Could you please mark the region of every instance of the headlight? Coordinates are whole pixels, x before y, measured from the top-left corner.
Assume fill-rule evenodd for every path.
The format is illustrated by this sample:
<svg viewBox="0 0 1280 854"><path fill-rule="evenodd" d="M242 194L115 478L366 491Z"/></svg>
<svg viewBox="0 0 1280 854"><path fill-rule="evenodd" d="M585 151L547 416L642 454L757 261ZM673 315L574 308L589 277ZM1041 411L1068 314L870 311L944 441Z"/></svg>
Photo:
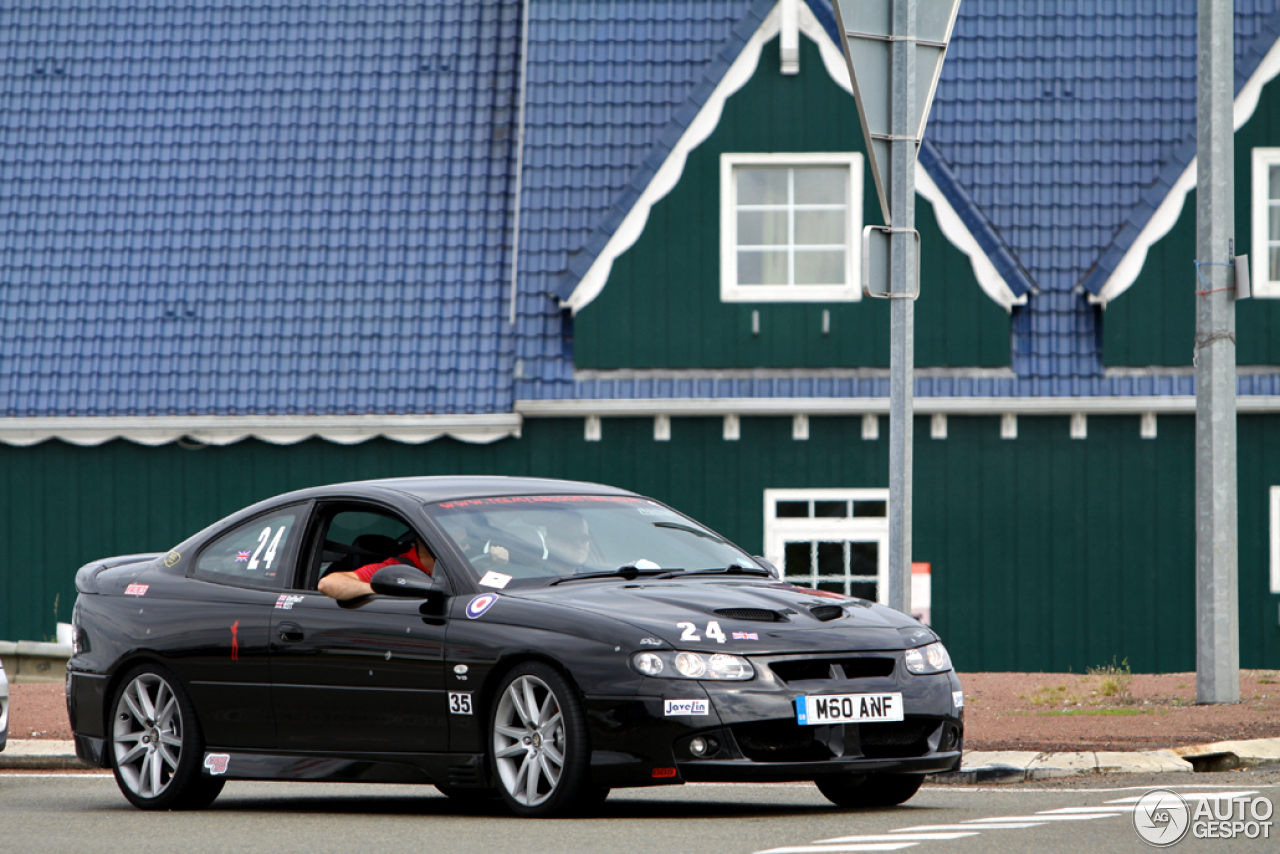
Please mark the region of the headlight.
<svg viewBox="0 0 1280 854"><path fill-rule="evenodd" d="M951 669L952 665L948 653L941 642L934 642L923 647L908 649L905 654L905 660L907 668L910 672L917 674L925 674L943 672Z"/></svg>
<svg viewBox="0 0 1280 854"><path fill-rule="evenodd" d="M634 669L645 676L678 679L694 679L724 681L745 681L754 678L754 669L748 660L739 656L718 653L712 654L689 652L661 652L646 651L636 653L630 658Z"/></svg>

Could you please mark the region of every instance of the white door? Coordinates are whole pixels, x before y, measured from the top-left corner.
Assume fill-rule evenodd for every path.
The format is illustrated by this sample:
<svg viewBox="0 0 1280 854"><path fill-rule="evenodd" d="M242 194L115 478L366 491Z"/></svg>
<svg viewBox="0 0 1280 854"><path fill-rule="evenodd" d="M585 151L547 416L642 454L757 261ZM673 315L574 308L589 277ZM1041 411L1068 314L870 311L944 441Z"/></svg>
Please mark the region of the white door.
<svg viewBox="0 0 1280 854"><path fill-rule="evenodd" d="M766 557L779 567L785 579L792 583L880 602L887 589L888 551L887 490L780 490L766 490L765 535Z"/></svg>

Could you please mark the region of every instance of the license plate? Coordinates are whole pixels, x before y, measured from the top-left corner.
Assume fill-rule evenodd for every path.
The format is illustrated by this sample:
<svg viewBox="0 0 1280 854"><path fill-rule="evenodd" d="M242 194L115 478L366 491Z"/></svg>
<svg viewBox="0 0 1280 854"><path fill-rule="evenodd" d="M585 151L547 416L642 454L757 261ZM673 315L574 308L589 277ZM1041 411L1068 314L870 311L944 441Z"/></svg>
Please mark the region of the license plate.
<svg viewBox="0 0 1280 854"><path fill-rule="evenodd" d="M904 709L901 693L882 693L878 694L855 694L800 696L795 699L798 725L808 725L894 721L904 721Z"/></svg>

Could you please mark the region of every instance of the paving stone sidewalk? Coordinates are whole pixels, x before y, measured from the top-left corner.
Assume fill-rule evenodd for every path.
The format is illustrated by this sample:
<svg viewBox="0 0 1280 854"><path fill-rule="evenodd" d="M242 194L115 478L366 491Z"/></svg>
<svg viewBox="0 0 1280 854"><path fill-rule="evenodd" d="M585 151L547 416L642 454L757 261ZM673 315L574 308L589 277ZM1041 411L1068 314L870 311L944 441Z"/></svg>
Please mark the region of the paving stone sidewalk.
<svg viewBox="0 0 1280 854"><path fill-rule="evenodd" d="M1173 771L1216 771L1280 763L1280 738L1228 741L1182 747L1170 750L1123 752L1042 753L1033 751L967 751L959 771L931 776L930 782L945 784L1016 783L1042 779L1100 773L1151 773ZM33 769L54 770L91 768L76 757L72 741L19 739L9 741L6 749L0 753L0 769Z"/></svg>

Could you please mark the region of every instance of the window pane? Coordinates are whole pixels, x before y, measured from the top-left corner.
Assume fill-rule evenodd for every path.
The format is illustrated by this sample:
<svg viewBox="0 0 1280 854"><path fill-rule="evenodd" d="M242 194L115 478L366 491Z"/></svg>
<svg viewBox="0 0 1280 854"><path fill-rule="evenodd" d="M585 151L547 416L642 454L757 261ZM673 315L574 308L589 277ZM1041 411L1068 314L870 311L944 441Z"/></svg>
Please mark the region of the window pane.
<svg viewBox="0 0 1280 854"><path fill-rule="evenodd" d="M1269 250L1269 279L1272 281L1280 281L1280 247L1276 247Z"/></svg>
<svg viewBox="0 0 1280 854"><path fill-rule="evenodd" d="M787 168L740 167L736 168L738 197L738 205L779 204L786 204L788 200L787 185Z"/></svg>
<svg viewBox="0 0 1280 854"><path fill-rule="evenodd" d="M843 501L815 501L815 516L823 518L844 518L848 515L847 511L848 509L847 502Z"/></svg>
<svg viewBox="0 0 1280 854"><path fill-rule="evenodd" d="M796 245L846 245L845 222L844 211L796 211L795 239Z"/></svg>
<svg viewBox="0 0 1280 854"><path fill-rule="evenodd" d="M844 582L840 581L834 582L825 582L819 582L816 589L839 594L844 596Z"/></svg>
<svg viewBox="0 0 1280 854"><path fill-rule="evenodd" d="M738 246L783 245L788 244L788 217L786 211L738 211Z"/></svg>
<svg viewBox="0 0 1280 854"><path fill-rule="evenodd" d="M1269 207L1269 229L1268 236L1271 241L1280 240L1280 205L1273 205Z"/></svg>
<svg viewBox="0 0 1280 854"><path fill-rule="evenodd" d="M850 595L870 601L878 601L878 585L873 582L853 582L851 585Z"/></svg>
<svg viewBox="0 0 1280 854"><path fill-rule="evenodd" d="M807 501L778 501L776 504L776 516L779 518L807 518L809 515L809 505Z"/></svg>
<svg viewBox="0 0 1280 854"><path fill-rule="evenodd" d="M1280 200L1280 166L1269 166L1269 198L1273 200Z"/></svg>
<svg viewBox="0 0 1280 854"><path fill-rule="evenodd" d="M788 285L787 265L787 252L755 252L739 251L738 256L738 284L743 285Z"/></svg>
<svg viewBox="0 0 1280 854"><path fill-rule="evenodd" d="M784 561L784 574L789 577L796 576L805 576L811 574L810 543L806 542L793 542L785 544Z"/></svg>
<svg viewBox="0 0 1280 854"><path fill-rule="evenodd" d="M796 168L795 173L795 204L844 204L846 200L846 185L848 173L847 168Z"/></svg>
<svg viewBox="0 0 1280 854"><path fill-rule="evenodd" d="M284 561L295 527L296 516L293 512L260 518L244 524L216 540L201 552L197 564L197 571L223 577L229 581L233 580L274 587L282 586L284 579L282 572Z"/></svg>
<svg viewBox="0 0 1280 854"><path fill-rule="evenodd" d="M879 546L877 542L854 542L850 543L851 552L850 567L851 574L856 575L876 576L878 572L878 558Z"/></svg>
<svg viewBox="0 0 1280 854"><path fill-rule="evenodd" d="M887 512L886 502L882 501L854 501L854 517L885 517Z"/></svg>
<svg viewBox="0 0 1280 854"><path fill-rule="evenodd" d="M841 251L797 251L795 255L795 284L800 285L845 285L845 253Z"/></svg>
<svg viewBox="0 0 1280 854"><path fill-rule="evenodd" d="M823 575L830 575L843 576L845 572L844 547L844 542L819 542L817 546L818 552L818 563L819 573Z"/></svg>

